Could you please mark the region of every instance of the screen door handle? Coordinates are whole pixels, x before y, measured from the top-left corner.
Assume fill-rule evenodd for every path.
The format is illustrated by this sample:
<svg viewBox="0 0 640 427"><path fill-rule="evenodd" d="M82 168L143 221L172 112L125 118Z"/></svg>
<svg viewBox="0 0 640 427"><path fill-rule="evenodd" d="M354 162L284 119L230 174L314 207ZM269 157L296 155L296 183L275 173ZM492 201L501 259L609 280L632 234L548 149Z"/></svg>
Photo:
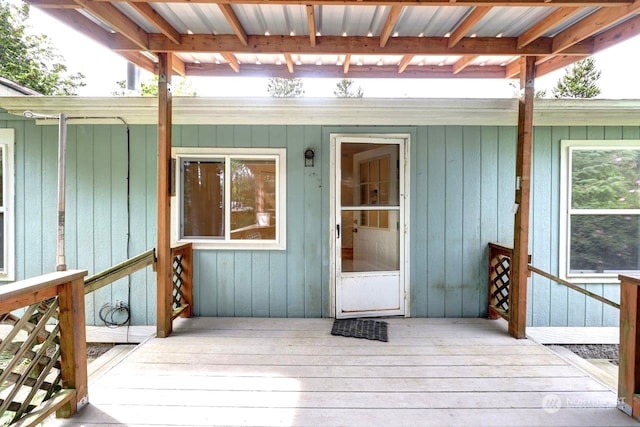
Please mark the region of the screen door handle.
<svg viewBox="0 0 640 427"><path fill-rule="evenodd" d="M340 236L340 224L337 224L337 237L339 240Z"/></svg>

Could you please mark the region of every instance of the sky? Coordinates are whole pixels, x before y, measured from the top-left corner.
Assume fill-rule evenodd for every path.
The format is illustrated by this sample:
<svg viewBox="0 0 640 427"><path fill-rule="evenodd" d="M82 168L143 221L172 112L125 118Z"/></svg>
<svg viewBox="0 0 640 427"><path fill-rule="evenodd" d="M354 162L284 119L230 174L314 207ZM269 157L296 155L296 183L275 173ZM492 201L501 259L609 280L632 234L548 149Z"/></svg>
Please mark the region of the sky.
<svg viewBox="0 0 640 427"><path fill-rule="evenodd" d="M116 82L126 79L126 62L123 58L78 32L57 21L33 6L29 22L34 32L47 34L65 59L70 72L83 72L87 85L79 90L79 96L109 96L117 89ZM514 90L506 80L482 79L354 79L355 84L363 88L365 97L423 97L512 98ZM603 73L598 83L602 91L600 99L640 99L640 80L637 73L640 68L640 55L632 54L640 51L640 35L594 55L598 69ZM192 84L198 96L267 96L267 78L228 77L211 78L193 77ZM304 79L305 97L332 97L337 79ZM551 89L564 73L563 69L536 79L536 90ZM143 72L141 76L142 81L152 78L149 73Z"/></svg>

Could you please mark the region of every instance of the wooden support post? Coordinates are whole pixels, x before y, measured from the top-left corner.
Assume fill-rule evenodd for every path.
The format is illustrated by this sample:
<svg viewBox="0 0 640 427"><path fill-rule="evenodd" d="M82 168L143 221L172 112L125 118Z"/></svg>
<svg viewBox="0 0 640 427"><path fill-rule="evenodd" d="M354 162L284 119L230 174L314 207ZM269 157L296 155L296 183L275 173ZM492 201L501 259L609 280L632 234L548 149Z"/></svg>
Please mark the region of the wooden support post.
<svg viewBox="0 0 640 427"><path fill-rule="evenodd" d="M620 275L621 287L620 312L620 325L618 394L618 408L634 418L640 418L640 374L640 324L639 306L640 294L640 277L633 277Z"/></svg>
<svg viewBox="0 0 640 427"><path fill-rule="evenodd" d="M171 54L159 53L158 110L157 198L157 337L168 337L172 330L172 265L170 235L170 192L171 166L170 168L172 138L171 134L172 120L171 73L172 67Z"/></svg>
<svg viewBox="0 0 640 427"><path fill-rule="evenodd" d="M71 417L86 402L87 394L87 381L86 334L85 330L84 285L83 275L87 275L85 270L70 282L59 285L59 313L60 335L61 369L62 385L63 389L75 389L75 397L71 399L57 411L57 416L63 418Z"/></svg>
<svg viewBox="0 0 640 427"><path fill-rule="evenodd" d="M514 337L520 339L526 338L526 313L528 270L529 219L533 125L533 106L535 86L535 57L528 56L521 58L520 85L522 93L519 100L518 121L518 132L516 166L516 180L515 203L516 210L514 225L514 254L510 267L511 273L509 295L509 333Z"/></svg>

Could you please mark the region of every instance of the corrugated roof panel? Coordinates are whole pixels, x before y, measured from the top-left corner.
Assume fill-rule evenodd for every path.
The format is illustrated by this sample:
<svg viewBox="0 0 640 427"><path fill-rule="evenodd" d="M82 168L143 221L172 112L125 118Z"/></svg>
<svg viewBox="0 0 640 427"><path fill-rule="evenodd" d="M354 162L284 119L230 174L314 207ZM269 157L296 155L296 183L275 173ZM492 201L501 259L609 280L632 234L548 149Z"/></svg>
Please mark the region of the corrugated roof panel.
<svg viewBox="0 0 640 427"><path fill-rule="evenodd" d="M220 10L218 6L206 4L170 3L162 4L158 3L153 6L170 24L180 32L184 34L190 31L195 34L233 34L233 30Z"/></svg>
<svg viewBox="0 0 640 427"><path fill-rule="evenodd" d="M394 30L397 31L401 37L417 37L423 32L426 22L429 22L437 11L439 7L405 7L402 14L399 18Z"/></svg>
<svg viewBox="0 0 640 427"><path fill-rule="evenodd" d="M319 32L323 35L329 35L336 36L346 34L349 36L367 36L370 31L375 32L378 21L386 19L385 7L369 6L323 6L320 10L320 15L317 23Z"/></svg>
<svg viewBox="0 0 640 427"><path fill-rule="evenodd" d="M479 37L494 37L500 34L506 37L517 37L533 25L553 11L556 8L512 7L493 7L472 29L468 35L475 34Z"/></svg>
<svg viewBox="0 0 640 427"><path fill-rule="evenodd" d="M437 7L435 11L427 15L421 29L417 34L422 34L427 37L442 37L454 30L459 22L467 15L472 8L470 7ZM410 9L421 9L418 7L413 7ZM424 8L428 10L432 8Z"/></svg>

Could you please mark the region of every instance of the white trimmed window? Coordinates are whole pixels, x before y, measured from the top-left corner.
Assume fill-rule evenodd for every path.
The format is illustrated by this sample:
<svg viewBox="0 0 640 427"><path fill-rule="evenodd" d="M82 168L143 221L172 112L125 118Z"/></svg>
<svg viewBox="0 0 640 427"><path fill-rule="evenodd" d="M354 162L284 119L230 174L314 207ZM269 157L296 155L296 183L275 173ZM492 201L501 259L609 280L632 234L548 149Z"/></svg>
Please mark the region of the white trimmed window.
<svg viewBox="0 0 640 427"><path fill-rule="evenodd" d="M562 141L561 152L562 177L560 200L561 205L560 240L560 272L566 279L583 282L616 282L618 273L640 272L640 140L614 141Z"/></svg>
<svg viewBox="0 0 640 427"><path fill-rule="evenodd" d="M172 199L172 236L174 242L193 242L195 249L258 249L281 250L286 248L286 149L240 148L232 149L175 147L172 154L176 162L175 179L175 195Z"/></svg>
<svg viewBox="0 0 640 427"><path fill-rule="evenodd" d="M0 246L0 280L7 281L15 280L15 248L14 243L15 237L14 223L15 219L14 210L14 129L0 129L0 232L1 234L0 239L2 243Z"/></svg>

